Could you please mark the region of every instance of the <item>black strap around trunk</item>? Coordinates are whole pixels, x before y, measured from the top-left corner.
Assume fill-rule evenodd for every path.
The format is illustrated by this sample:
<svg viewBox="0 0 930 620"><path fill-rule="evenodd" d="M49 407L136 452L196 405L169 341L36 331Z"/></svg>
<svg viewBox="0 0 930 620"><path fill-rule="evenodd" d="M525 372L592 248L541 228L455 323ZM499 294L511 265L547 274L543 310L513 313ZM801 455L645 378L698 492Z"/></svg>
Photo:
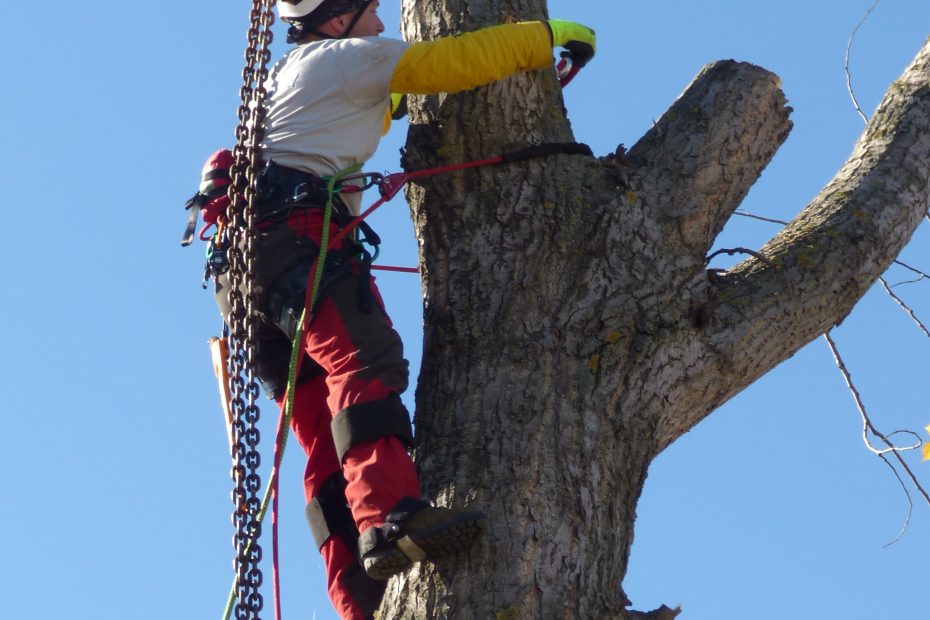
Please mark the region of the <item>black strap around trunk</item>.
<svg viewBox="0 0 930 620"><path fill-rule="evenodd" d="M593 152L589 146L585 144L576 142L570 142L566 143L546 143L528 147L501 155L505 162L511 163L529 160L535 158L561 154L574 155L585 155L593 158Z"/></svg>

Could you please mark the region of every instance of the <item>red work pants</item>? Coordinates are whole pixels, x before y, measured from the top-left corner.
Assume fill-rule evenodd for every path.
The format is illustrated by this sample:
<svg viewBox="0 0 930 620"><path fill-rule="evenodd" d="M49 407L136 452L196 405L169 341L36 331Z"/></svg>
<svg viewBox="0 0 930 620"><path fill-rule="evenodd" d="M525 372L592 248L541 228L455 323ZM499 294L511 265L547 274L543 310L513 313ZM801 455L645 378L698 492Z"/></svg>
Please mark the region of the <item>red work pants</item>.
<svg viewBox="0 0 930 620"><path fill-rule="evenodd" d="M339 463L330 427L331 418L346 407L390 399L403 391L407 384L407 363L403 356L401 341L385 311L373 277L357 272L359 265L351 265L356 274L343 276L329 286L317 305L303 342L304 351L323 370L322 374L300 385L296 391L291 428L308 457L304 481L305 495L308 501L317 496L324 482L341 468L346 482L345 496L358 532L384 523L386 515L404 497L419 498L419 482L414 465L403 442L393 435L351 447ZM344 620L361 620L365 617L339 579L346 569L358 561L340 536L331 536L320 549L326 567L329 597ZM288 221L296 232L318 240L316 212L311 210L303 219ZM360 303L360 277L375 301L367 313Z"/></svg>

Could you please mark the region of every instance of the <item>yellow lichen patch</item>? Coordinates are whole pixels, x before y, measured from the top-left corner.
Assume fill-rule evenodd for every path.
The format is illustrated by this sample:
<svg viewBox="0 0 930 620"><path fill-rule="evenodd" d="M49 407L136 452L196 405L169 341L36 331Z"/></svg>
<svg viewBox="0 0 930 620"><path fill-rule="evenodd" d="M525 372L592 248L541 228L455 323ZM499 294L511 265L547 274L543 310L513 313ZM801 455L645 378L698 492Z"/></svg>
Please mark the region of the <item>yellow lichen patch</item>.
<svg viewBox="0 0 930 620"><path fill-rule="evenodd" d="M596 373L599 368L600 360L600 354L595 354L589 357L586 365L589 371Z"/></svg>
<svg viewBox="0 0 930 620"><path fill-rule="evenodd" d="M520 620L519 610L515 607L511 607L504 608L497 612L496 616L496 620Z"/></svg>
<svg viewBox="0 0 930 620"><path fill-rule="evenodd" d="M852 216L861 221L865 221L869 219L869 215L865 210L856 208L852 212Z"/></svg>
<svg viewBox="0 0 930 620"><path fill-rule="evenodd" d="M631 190L628 190L625 194L627 201L632 203L637 201L638 197L637 193Z"/></svg>
<svg viewBox="0 0 930 620"><path fill-rule="evenodd" d="M606 337L606 341L611 344L615 344L617 342L623 337L621 333L617 331L611 331Z"/></svg>
<svg viewBox="0 0 930 620"><path fill-rule="evenodd" d="M816 260L817 248L813 246L807 246L797 254L798 265L804 269L810 269L816 266L817 262Z"/></svg>

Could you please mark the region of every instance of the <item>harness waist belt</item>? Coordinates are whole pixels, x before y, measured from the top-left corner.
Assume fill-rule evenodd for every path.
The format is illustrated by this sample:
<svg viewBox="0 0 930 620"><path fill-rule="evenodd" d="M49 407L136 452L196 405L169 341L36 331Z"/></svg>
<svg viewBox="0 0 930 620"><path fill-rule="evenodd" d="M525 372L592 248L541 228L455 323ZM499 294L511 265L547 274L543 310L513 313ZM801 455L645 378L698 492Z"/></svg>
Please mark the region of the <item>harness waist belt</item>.
<svg viewBox="0 0 930 620"><path fill-rule="evenodd" d="M257 217L259 221L284 219L296 208L323 208L327 201L327 181L314 174L279 165L271 160L259 175L256 183L257 199ZM335 224L342 226L351 219L349 210L338 195L333 195L333 212Z"/></svg>

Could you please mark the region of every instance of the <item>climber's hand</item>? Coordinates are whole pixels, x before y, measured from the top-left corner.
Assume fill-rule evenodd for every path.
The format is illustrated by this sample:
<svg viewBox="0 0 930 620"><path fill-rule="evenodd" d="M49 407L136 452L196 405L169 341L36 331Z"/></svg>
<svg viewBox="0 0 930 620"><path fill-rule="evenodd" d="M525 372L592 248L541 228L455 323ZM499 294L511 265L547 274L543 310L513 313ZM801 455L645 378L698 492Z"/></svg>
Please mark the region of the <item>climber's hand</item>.
<svg viewBox="0 0 930 620"><path fill-rule="evenodd" d="M546 22L552 35L553 47L564 47L566 51L561 52L561 57L570 59L573 65L583 67L595 55L596 43L596 36L593 30L581 24L565 20L553 19Z"/></svg>
<svg viewBox="0 0 930 620"><path fill-rule="evenodd" d="M391 93L391 118L394 120L399 120L407 115L408 110L407 103L407 98L406 94L396 93Z"/></svg>

